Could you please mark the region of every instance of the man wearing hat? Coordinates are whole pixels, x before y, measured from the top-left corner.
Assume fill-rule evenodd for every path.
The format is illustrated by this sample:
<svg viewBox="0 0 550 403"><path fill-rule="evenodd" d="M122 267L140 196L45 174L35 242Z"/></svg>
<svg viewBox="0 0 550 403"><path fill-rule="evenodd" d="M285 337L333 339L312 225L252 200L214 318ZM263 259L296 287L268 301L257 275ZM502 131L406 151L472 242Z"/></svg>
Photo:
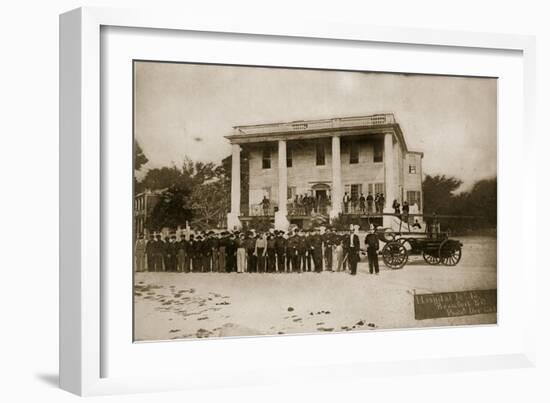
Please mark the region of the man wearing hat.
<svg viewBox="0 0 550 403"><path fill-rule="evenodd" d="M155 237L152 233L149 240L146 245L145 251L147 260L147 270L150 271L155 271L154 268L155 267L154 260L154 256L156 248L156 241Z"/></svg>
<svg viewBox="0 0 550 403"><path fill-rule="evenodd" d="M141 233L135 243L134 255L135 257L135 269L138 273L146 270L146 247L147 241Z"/></svg>
<svg viewBox="0 0 550 403"><path fill-rule="evenodd" d="M280 273L285 272L285 258L287 246L287 240L283 236L283 231L276 231L275 245L277 264L277 271Z"/></svg>
<svg viewBox="0 0 550 403"><path fill-rule="evenodd" d="M255 240L253 232L247 230L243 244L246 251L247 258L246 263L246 272L252 273L257 271L256 259L255 252Z"/></svg>
<svg viewBox="0 0 550 403"><path fill-rule="evenodd" d="M335 240L335 235L330 227L327 227L324 234L322 235L322 239L324 246L324 257L326 262L326 266L327 270L332 271L332 265L333 250L336 243Z"/></svg>
<svg viewBox="0 0 550 403"><path fill-rule="evenodd" d="M322 272L322 239L319 233L319 229L314 229L312 233L309 238L310 253L312 258L315 272L319 273Z"/></svg>
<svg viewBox="0 0 550 403"><path fill-rule="evenodd" d="M307 241L305 236L305 232L301 230L298 233L296 245L297 254L298 258L298 262L297 267L298 271L303 272L310 269L307 264L308 256L308 248Z"/></svg>
<svg viewBox="0 0 550 403"><path fill-rule="evenodd" d="M209 235L209 244L211 252L211 271L213 272L217 272L218 270L219 248L219 239L215 232L210 230Z"/></svg>
<svg viewBox="0 0 550 403"><path fill-rule="evenodd" d="M365 243L367 246L367 254L369 266L369 273L374 274L379 275L378 252L380 246L378 237L374 229L374 226L371 224L369 231L365 239Z"/></svg>
<svg viewBox="0 0 550 403"><path fill-rule="evenodd" d="M226 262L226 243L228 232L224 231L220 234L218 241L218 257L217 261L218 265L214 270L220 273L225 272Z"/></svg>
<svg viewBox="0 0 550 403"><path fill-rule="evenodd" d="M287 242L287 248L286 253L287 265L288 265L287 269L290 273L290 263L292 266L292 272L299 272L300 267L300 263L298 253L298 245L299 241L298 237L295 232L292 232Z"/></svg>
<svg viewBox="0 0 550 403"><path fill-rule="evenodd" d="M165 270L171 272L176 271L176 258L177 254L176 235L170 235L167 239L165 246Z"/></svg>
<svg viewBox="0 0 550 403"><path fill-rule="evenodd" d="M359 261L360 241L355 229L354 225L350 225L349 235L347 236L345 245L346 245L348 259L350 267L350 275L356 275L357 271L357 265Z"/></svg>

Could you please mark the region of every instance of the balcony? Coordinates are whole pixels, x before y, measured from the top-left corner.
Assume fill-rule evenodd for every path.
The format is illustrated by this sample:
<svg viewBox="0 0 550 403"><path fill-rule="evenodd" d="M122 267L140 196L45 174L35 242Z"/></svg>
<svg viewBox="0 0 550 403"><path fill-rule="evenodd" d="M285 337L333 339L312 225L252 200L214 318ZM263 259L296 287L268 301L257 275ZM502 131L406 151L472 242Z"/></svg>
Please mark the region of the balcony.
<svg viewBox="0 0 550 403"><path fill-rule="evenodd" d="M337 118L317 120L288 122L245 126L235 126L235 135L256 135L291 132L302 132L315 131L338 128L374 127L374 126L394 124L396 123L394 115L390 113L385 114L380 114L365 116Z"/></svg>

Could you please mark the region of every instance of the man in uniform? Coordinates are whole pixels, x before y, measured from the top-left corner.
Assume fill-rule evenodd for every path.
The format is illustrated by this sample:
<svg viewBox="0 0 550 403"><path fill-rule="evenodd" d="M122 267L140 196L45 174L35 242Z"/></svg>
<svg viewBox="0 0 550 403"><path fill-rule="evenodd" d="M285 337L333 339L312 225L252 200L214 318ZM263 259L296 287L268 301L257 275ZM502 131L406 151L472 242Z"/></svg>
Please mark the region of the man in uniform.
<svg viewBox="0 0 550 403"><path fill-rule="evenodd" d="M210 241L209 241L211 249L211 271L213 272L217 272L218 270L219 248L219 238L217 234L212 231L209 232L210 236Z"/></svg>
<svg viewBox="0 0 550 403"><path fill-rule="evenodd" d="M350 228L349 236L347 236L346 244L346 248L348 253L348 260L350 267L350 275L356 275L357 271L357 265L359 261L360 242L357 234L353 225Z"/></svg>
<svg viewBox="0 0 550 403"><path fill-rule="evenodd" d="M318 229L314 229L309 241L310 248L310 252L313 262L315 272L321 273L323 269L322 264L322 246L323 242Z"/></svg>
<svg viewBox="0 0 550 403"><path fill-rule="evenodd" d="M298 259L298 263L297 267L300 272L309 271L309 268L307 262L309 257L308 254L308 242L303 231L299 231L298 234L296 244L296 248Z"/></svg>
<svg viewBox="0 0 550 403"><path fill-rule="evenodd" d="M324 246L324 256L327 270L332 271L332 265L333 249L335 245L335 241L334 234L329 226L325 231L326 232L322 235L322 239Z"/></svg>
<svg viewBox="0 0 550 403"><path fill-rule="evenodd" d="M285 258L287 246L287 240L283 236L283 231L276 231L275 246L277 261L277 271L281 273L285 271Z"/></svg>
<svg viewBox="0 0 550 403"><path fill-rule="evenodd" d="M228 233L229 232L223 231L220 235L220 236L218 240L218 257L217 261L218 265L214 270L220 273L225 272L226 262L226 246L227 242L226 241Z"/></svg>
<svg viewBox="0 0 550 403"><path fill-rule="evenodd" d="M176 235L170 235L167 239L167 241L164 246L165 248L165 270L171 272L176 271L176 262L177 254Z"/></svg>
<svg viewBox="0 0 550 403"><path fill-rule="evenodd" d="M197 233L197 236L193 245L194 249L193 266L193 272L202 272L203 270L203 253L204 241L201 235Z"/></svg>
<svg viewBox="0 0 550 403"><path fill-rule="evenodd" d="M299 240L297 234L294 232L292 232L289 237L287 244L287 249L286 253L287 265L291 265L292 272L300 272L300 263L298 253L298 244ZM290 266L288 266L287 269L290 273Z"/></svg>
<svg viewBox="0 0 550 403"><path fill-rule="evenodd" d="M379 245L379 240L377 235L374 230L374 228L371 224L371 227L365 239L365 243L367 246L367 254L369 266L369 273L378 275L379 273L378 255Z"/></svg>
<svg viewBox="0 0 550 403"><path fill-rule="evenodd" d="M184 235L180 233L180 240L176 242L177 258L176 270L179 272L184 272L185 270L185 265L187 257L187 242Z"/></svg>
<svg viewBox="0 0 550 403"><path fill-rule="evenodd" d="M230 273L236 271L236 247L235 234L231 233L226 242L226 272Z"/></svg>
<svg viewBox="0 0 550 403"><path fill-rule="evenodd" d="M164 271L164 247L165 243L164 242L158 233L155 237L155 244L153 250L153 271L157 272Z"/></svg>
<svg viewBox="0 0 550 403"><path fill-rule="evenodd" d="M145 271L146 267L146 248L147 240L140 234L135 244L134 254L135 258L135 271L140 272Z"/></svg>
<svg viewBox="0 0 550 403"><path fill-rule="evenodd" d="M184 265L184 271L187 273L194 271L195 271L196 259L195 261L196 251L196 241L194 237L194 233L189 236L189 241L186 242L186 259Z"/></svg>
<svg viewBox="0 0 550 403"><path fill-rule="evenodd" d="M202 264L203 272L211 272L211 266L212 250L213 246L212 241L212 234L212 232L205 233L205 239L204 239L202 248L203 254L202 253L203 262Z"/></svg>
<svg viewBox="0 0 550 403"><path fill-rule="evenodd" d="M146 252L147 264L147 270L150 271L155 271L154 268L154 257L156 245L155 235L150 235L150 238L146 245L145 254Z"/></svg>

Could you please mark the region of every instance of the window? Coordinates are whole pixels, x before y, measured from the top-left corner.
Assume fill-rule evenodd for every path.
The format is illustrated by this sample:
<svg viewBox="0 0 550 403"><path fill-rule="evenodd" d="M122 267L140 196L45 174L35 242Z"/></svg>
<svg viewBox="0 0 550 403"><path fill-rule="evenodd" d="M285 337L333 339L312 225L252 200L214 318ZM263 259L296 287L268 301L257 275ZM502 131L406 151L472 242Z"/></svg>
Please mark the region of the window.
<svg viewBox="0 0 550 403"><path fill-rule="evenodd" d="M316 165L319 166L325 165L325 149L324 144L316 144Z"/></svg>
<svg viewBox="0 0 550 403"><path fill-rule="evenodd" d="M350 195L352 200L358 200L362 192L362 185L360 184L351 184L350 187Z"/></svg>
<svg viewBox="0 0 550 403"><path fill-rule="evenodd" d="M374 143L374 157L373 162L377 163L382 162L383 162L383 145L381 141L377 141L379 142Z"/></svg>
<svg viewBox="0 0 550 403"><path fill-rule="evenodd" d="M418 211L422 211L421 204L421 192L419 191L407 191L407 200L409 204L409 205L416 204L418 208Z"/></svg>
<svg viewBox="0 0 550 403"><path fill-rule="evenodd" d="M357 142L352 142L350 143L349 162L351 164L357 164L359 161L359 146Z"/></svg>
<svg viewBox="0 0 550 403"><path fill-rule="evenodd" d="M292 153L292 149L291 148L287 148L286 159L286 163L288 168L292 167L293 165Z"/></svg>
<svg viewBox="0 0 550 403"><path fill-rule="evenodd" d="M416 165L409 165L409 174L415 174L417 173L416 169Z"/></svg>
<svg viewBox="0 0 550 403"><path fill-rule="evenodd" d="M262 190L263 195L262 196L262 200L264 196L267 200L271 200L271 187L263 187Z"/></svg>
<svg viewBox="0 0 550 403"><path fill-rule="evenodd" d="M376 194L385 193L384 184L385 183L375 183L374 186L374 193Z"/></svg>
<svg viewBox="0 0 550 403"><path fill-rule="evenodd" d="M262 169L270 169L271 167L271 151L269 148L265 148L262 153Z"/></svg>

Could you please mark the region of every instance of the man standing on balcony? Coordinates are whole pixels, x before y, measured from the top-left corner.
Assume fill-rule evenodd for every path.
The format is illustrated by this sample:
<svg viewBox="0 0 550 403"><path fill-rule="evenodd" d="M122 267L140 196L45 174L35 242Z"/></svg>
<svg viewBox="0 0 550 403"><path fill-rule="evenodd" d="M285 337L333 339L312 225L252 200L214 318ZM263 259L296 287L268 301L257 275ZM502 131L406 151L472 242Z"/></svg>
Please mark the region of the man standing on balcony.
<svg viewBox="0 0 550 403"><path fill-rule="evenodd" d="M365 212L365 204L366 200L362 192L359 199L359 206L361 214L364 214Z"/></svg>
<svg viewBox="0 0 550 403"><path fill-rule="evenodd" d="M366 199L367 205L367 210L368 214L374 213L373 212L373 202L374 200L372 195L369 191L369 193Z"/></svg>
<svg viewBox="0 0 550 403"><path fill-rule="evenodd" d="M349 192L345 192L343 197L344 213L349 213L349 204L351 199L348 193Z"/></svg>
<svg viewBox="0 0 550 403"><path fill-rule="evenodd" d="M263 211L263 215L265 216L269 215L269 212L270 202L264 194L262 201L261 200L261 204Z"/></svg>

